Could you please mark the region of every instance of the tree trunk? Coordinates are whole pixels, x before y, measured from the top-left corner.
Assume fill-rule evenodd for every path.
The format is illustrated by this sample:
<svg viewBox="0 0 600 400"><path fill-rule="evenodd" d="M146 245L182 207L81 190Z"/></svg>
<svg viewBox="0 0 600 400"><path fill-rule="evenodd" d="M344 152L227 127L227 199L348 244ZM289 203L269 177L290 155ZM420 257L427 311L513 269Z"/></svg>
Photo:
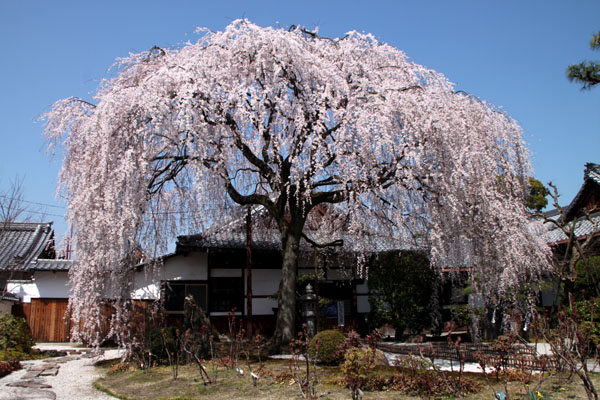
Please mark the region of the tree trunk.
<svg viewBox="0 0 600 400"><path fill-rule="evenodd" d="M282 250L283 254L282 269L282 273L278 296L278 311L275 329L272 339L271 346L271 351L285 351L289 350L287 347L292 339L295 335L296 293L296 278L299 252L300 232L291 232L282 238Z"/></svg>

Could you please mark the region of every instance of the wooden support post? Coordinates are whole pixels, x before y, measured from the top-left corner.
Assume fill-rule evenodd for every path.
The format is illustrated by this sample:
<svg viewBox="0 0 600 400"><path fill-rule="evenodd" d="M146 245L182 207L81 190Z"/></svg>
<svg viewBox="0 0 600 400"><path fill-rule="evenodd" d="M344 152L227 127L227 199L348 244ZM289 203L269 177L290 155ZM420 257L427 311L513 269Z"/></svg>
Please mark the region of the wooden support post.
<svg viewBox="0 0 600 400"><path fill-rule="evenodd" d="M246 322L247 320L246 328L247 336L251 338L253 334L252 329L252 263L251 259L252 253L251 249L252 235L251 207L248 207L248 210L246 218L246 263L247 297L247 311Z"/></svg>

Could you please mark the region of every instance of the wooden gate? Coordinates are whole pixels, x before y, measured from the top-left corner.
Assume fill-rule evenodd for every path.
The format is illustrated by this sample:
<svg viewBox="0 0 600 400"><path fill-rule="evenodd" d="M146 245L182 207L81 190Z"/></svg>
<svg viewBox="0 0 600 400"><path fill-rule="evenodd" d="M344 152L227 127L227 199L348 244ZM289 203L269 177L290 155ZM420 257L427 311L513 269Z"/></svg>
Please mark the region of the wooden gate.
<svg viewBox="0 0 600 400"><path fill-rule="evenodd" d="M28 321L34 340L41 342L69 342L70 318L65 318L68 303L68 299L39 299L33 298L31 302Z"/></svg>

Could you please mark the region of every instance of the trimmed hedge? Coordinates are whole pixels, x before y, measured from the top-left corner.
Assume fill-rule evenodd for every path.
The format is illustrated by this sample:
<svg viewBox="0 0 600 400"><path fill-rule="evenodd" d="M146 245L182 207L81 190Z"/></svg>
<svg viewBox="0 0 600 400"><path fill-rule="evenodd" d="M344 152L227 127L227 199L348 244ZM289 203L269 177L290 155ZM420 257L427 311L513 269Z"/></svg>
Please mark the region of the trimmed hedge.
<svg viewBox="0 0 600 400"><path fill-rule="evenodd" d="M31 353L32 347L35 343L33 339L28 325L24 319L5 312L0 312L0 361L19 361L28 357Z"/></svg>
<svg viewBox="0 0 600 400"><path fill-rule="evenodd" d="M333 365L338 365L343 359L343 352L345 337L343 333L337 330L325 330L318 333L311 341L309 345L308 354L312 357L317 357L317 361L322 364Z"/></svg>
<svg viewBox="0 0 600 400"><path fill-rule="evenodd" d="M12 314L5 312L0 312L0 377L8 374L20 368L19 360L30 358L32 347L35 343L31 335L29 327L23 318L13 316Z"/></svg>

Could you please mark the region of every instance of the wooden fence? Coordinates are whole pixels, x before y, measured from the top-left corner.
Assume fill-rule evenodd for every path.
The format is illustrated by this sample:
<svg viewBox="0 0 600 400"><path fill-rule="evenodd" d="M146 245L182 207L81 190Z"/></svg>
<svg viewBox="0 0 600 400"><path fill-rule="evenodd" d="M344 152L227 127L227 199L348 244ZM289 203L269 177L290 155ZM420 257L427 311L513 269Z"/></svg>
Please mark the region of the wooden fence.
<svg viewBox="0 0 600 400"><path fill-rule="evenodd" d="M490 344L482 343L477 344L473 343L461 343L458 346L441 342L437 343L426 343L419 345L400 345L385 343L380 343L377 347L381 350L386 352L404 355L422 356L430 358L452 360L468 362L484 363L488 367L503 364L507 367L514 368L529 368L537 370L546 370L558 368L558 360L554 357L543 355L537 355L535 350L532 346L518 345L514 345L510 354L503 354L497 350Z"/></svg>
<svg viewBox="0 0 600 400"><path fill-rule="evenodd" d="M70 318L66 315L68 299L31 299L27 321L31 329L33 339L39 342L65 342L69 341L70 325Z"/></svg>

